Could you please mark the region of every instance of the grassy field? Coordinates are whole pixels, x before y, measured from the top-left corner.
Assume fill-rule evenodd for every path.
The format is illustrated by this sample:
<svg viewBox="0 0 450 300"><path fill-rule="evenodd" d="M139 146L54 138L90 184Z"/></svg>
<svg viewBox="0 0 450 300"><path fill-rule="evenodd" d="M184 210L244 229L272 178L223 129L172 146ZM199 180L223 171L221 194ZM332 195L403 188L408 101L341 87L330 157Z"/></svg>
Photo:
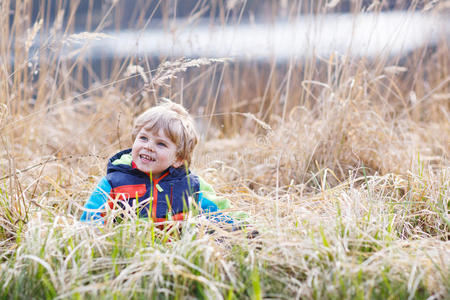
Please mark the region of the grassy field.
<svg viewBox="0 0 450 300"><path fill-rule="evenodd" d="M111 1L98 18L89 13L83 17L88 33L73 36L78 1L62 1L62 7L47 7L44 1L34 10L30 0L4 1L0 5L0 299L112 299L147 298L160 299L259 299L263 298L302 299L445 299L450 293L450 219L449 215L450 175L450 64L448 41L445 37L436 45L423 45L414 51L394 57L382 53L374 59L341 55L280 63L201 58L194 60L178 58L139 59L131 56L101 63L102 71L92 70L92 60L81 51L70 58L62 58L66 46L80 38L87 41L101 37L101 32L119 22L124 1ZM184 103L197 121L203 138L195 152L192 169L212 184L218 192L231 200L234 210L249 213L248 229L231 232L196 216L181 224L182 234L176 238L143 219L95 227L80 223L81 209L97 182L105 173L107 158L118 150L131 146L130 129L134 116L162 96ZM218 22L240 22L242 1L198 1L191 14L191 18L208 17ZM276 16L283 8L292 19L300 12L331 13L341 5L340 1L263 1ZM407 7L399 0L395 6L448 17L449 1L414 1ZM166 1L152 1L152 8L162 11L162 24L169 24L173 15ZM146 28L152 17L144 18L137 9L130 24L139 29ZM368 9L366 1L353 1L351 7L354 14ZM384 8L377 0L369 8L377 14ZM40 12L36 22L30 21L35 10ZM249 232L257 229L260 235L250 238ZM48 19L50 10L55 12L55 19ZM33 43L38 38L41 42L37 50Z"/></svg>

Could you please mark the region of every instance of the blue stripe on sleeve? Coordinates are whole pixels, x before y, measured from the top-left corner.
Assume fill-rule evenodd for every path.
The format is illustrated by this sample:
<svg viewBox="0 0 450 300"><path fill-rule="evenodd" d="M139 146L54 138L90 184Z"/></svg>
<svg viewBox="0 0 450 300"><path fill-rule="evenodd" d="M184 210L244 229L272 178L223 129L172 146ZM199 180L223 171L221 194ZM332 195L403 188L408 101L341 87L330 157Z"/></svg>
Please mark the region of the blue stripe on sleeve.
<svg viewBox="0 0 450 300"><path fill-rule="evenodd" d="M104 176L99 182L88 200L84 206L84 208L89 209L103 209L108 200L109 195L112 188L107 179ZM100 212L94 212L84 211L80 219L82 221L93 221L97 220L101 218Z"/></svg>
<svg viewBox="0 0 450 300"><path fill-rule="evenodd" d="M200 192L198 195L198 202L200 205L202 212L207 212L205 213L211 212L215 212L218 210L218 206L212 201L203 196L203 193Z"/></svg>

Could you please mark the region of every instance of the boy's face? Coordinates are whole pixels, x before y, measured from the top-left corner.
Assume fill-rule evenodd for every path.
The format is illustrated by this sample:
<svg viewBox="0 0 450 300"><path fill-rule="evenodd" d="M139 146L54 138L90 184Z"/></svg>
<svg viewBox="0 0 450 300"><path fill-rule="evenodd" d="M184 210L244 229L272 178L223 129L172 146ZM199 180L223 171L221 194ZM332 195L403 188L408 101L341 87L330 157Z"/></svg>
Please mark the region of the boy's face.
<svg viewBox="0 0 450 300"><path fill-rule="evenodd" d="M146 173L152 173L152 178L159 178L165 170L171 166L177 168L184 164L182 160L176 157L176 146L164 133L162 129L157 132L153 132L146 129L142 128L137 135L133 144L131 153L133 162L134 162L139 170Z"/></svg>

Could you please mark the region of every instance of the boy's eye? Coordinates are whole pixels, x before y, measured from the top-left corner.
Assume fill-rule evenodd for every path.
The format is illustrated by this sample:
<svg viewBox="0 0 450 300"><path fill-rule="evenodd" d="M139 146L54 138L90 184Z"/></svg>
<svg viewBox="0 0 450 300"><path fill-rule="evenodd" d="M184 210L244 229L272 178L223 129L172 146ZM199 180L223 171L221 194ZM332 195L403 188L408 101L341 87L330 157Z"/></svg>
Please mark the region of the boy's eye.
<svg viewBox="0 0 450 300"><path fill-rule="evenodd" d="M159 142L158 145L163 147L167 147L165 143L161 142Z"/></svg>
<svg viewBox="0 0 450 300"><path fill-rule="evenodd" d="M143 141L147 141L148 140L147 137L143 136L140 136L139 139Z"/></svg>

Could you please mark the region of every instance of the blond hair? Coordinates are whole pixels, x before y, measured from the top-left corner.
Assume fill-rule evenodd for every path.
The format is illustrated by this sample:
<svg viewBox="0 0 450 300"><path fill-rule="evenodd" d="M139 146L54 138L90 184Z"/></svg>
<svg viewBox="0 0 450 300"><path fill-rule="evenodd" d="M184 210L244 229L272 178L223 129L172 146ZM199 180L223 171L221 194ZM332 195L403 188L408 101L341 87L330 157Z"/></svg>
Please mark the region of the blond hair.
<svg viewBox="0 0 450 300"><path fill-rule="evenodd" d="M133 143L142 128L154 132L158 132L159 130L163 130L164 134L177 146L177 158L184 160L189 166L194 149L198 141L198 134L195 128L194 121L184 107L167 99L164 99L158 103L158 105L150 108L137 117L135 120L132 132L132 137Z"/></svg>

